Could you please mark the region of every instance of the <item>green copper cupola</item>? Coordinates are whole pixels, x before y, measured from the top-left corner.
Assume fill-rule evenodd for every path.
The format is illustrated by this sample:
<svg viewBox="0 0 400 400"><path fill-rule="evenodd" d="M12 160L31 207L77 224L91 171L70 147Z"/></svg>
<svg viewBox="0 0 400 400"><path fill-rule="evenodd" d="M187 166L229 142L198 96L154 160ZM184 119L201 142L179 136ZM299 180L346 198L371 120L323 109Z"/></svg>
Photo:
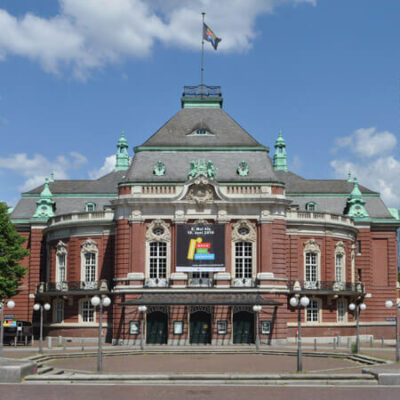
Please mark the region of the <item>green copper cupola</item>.
<svg viewBox="0 0 400 400"><path fill-rule="evenodd" d="M287 161L286 146L285 141L282 136L282 132L280 131L277 139L275 143L275 153L273 159L273 166L275 170L280 171L288 171L287 165Z"/></svg>
<svg viewBox="0 0 400 400"><path fill-rule="evenodd" d="M357 178L353 178L353 189L347 201L345 213L346 214L352 217L356 220L362 219L369 218L369 215L366 209L365 205L366 203L359 188Z"/></svg>
<svg viewBox="0 0 400 400"><path fill-rule="evenodd" d="M32 217L34 219L46 220L49 218L54 216L54 205L55 203L52 198L52 194L49 187L49 182L48 178L46 178L43 190L40 194L40 199L36 202L37 206L36 211Z"/></svg>
<svg viewBox="0 0 400 400"><path fill-rule="evenodd" d="M129 164L128 143L125 138L124 133L122 130L120 138L118 141L117 146L116 160L115 171L125 170L129 169Z"/></svg>

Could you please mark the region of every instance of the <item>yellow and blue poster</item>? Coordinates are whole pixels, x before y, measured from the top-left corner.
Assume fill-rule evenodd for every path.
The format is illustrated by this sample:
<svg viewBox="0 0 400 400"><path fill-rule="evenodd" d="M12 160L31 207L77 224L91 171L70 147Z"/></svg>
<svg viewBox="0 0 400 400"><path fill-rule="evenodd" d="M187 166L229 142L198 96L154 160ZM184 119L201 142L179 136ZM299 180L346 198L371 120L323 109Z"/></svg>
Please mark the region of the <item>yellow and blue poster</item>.
<svg viewBox="0 0 400 400"><path fill-rule="evenodd" d="M177 256L177 263L176 270L179 272L198 272L203 271L210 272L225 271L225 265L224 261L225 255L225 226L221 224L185 224L183 225L177 225L177 244L176 248Z"/></svg>

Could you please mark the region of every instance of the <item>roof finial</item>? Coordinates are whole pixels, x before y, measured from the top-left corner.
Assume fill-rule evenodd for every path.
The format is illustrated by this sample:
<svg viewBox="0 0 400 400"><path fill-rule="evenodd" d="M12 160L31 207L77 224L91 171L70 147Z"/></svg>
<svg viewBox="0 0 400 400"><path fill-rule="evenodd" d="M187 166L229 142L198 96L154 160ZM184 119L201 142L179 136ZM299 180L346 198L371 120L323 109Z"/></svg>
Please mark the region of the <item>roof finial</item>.
<svg viewBox="0 0 400 400"><path fill-rule="evenodd" d="M36 202L37 208L32 218L37 219L47 220L49 218L54 216L54 205L55 203L52 198L52 194L49 187L49 180L46 176L44 187L40 195L40 199Z"/></svg>
<svg viewBox="0 0 400 400"><path fill-rule="evenodd" d="M348 179L347 180L348 182L352 182L352 179L351 172L349 169L348 174Z"/></svg>
<svg viewBox="0 0 400 400"><path fill-rule="evenodd" d="M125 138L124 131L125 130L122 130L120 138L118 141L117 145L116 162L115 171L126 170L129 168L129 160L128 147L129 149L128 143Z"/></svg>
<svg viewBox="0 0 400 400"><path fill-rule="evenodd" d="M277 139L275 143L275 153L273 159L273 163L274 169L278 171L279 170L288 171L287 164L286 146L285 141L282 136L282 130L279 130L278 138Z"/></svg>
<svg viewBox="0 0 400 400"><path fill-rule="evenodd" d="M347 214L355 219L364 219L369 217L368 213L365 206L366 202L363 198L361 190L359 189L357 177L353 177L353 189L348 198L345 213Z"/></svg>

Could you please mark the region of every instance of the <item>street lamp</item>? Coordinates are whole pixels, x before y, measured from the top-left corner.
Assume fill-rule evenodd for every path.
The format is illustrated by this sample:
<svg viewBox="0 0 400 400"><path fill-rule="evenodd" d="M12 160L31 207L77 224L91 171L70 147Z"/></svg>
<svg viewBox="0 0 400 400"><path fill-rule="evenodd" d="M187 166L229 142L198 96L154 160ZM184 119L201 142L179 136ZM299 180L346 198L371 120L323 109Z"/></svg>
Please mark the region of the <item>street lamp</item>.
<svg viewBox="0 0 400 400"><path fill-rule="evenodd" d="M399 346L400 348L399 339L399 310L400 304L397 304L397 301L395 306L396 310L396 315L395 319L396 323L395 328L396 326L396 362L399 362L400 360L400 353ZM390 309L394 304L391 300L387 300L385 303L386 308Z"/></svg>
<svg viewBox="0 0 400 400"><path fill-rule="evenodd" d="M366 310L367 307L365 303L356 304L352 303L349 304L349 308L351 311L355 311L356 327L356 353L358 354L360 350L360 346L359 329L359 317L360 311L362 311Z"/></svg>
<svg viewBox="0 0 400 400"><path fill-rule="evenodd" d="M43 352L43 309L47 311L51 310L51 306L48 302L43 305L39 303L35 303L33 307L34 311L39 311L40 309L40 329L39 348L39 353L42 354Z"/></svg>
<svg viewBox="0 0 400 400"><path fill-rule="evenodd" d="M98 347L97 368L97 372L101 372L102 370L102 328L103 310L103 306L107 307L111 304L111 300L108 296L104 296L101 298L96 295L91 298L91 304L95 307L99 306L99 316L98 339Z"/></svg>
<svg viewBox="0 0 400 400"><path fill-rule="evenodd" d="M3 345L4 329L3 324L4 326L4 309L5 305L8 307L6 308L13 309L15 306L15 302L12 300L10 300L6 303L2 300L0 302L1 317L0 336L0 357L2 356L3 350Z"/></svg>
<svg viewBox="0 0 400 400"><path fill-rule="evenodd" d="M143 305L142 305L138 307L139 312L143 313L143 316L141 320L141 336L140 345L142 352L144 349L144 324L145 314L147 310L147 306Z"/></svg>
<svg viewBox="0 0 400 400"><path fill-rule="evenodd" d="M259 314L262 308L262 306L260 305L254 305L253 308L253 310L256 316L256 342L255 340L256 347L256 351L259 352L260 343L259 336Z"/></svg>
<svg viewBox="0 0 400 400"><path fill-rule="evenodd" d="M295 296L290 299L290 304L293 308L297 307L298 311L298 336L297 345L298 343L297 350L297 372L302 372L302 346L301 317L301 307L305 308L309 305L310 301L308 297L306 296L301 297L299 302L299 298Z"/></svg>

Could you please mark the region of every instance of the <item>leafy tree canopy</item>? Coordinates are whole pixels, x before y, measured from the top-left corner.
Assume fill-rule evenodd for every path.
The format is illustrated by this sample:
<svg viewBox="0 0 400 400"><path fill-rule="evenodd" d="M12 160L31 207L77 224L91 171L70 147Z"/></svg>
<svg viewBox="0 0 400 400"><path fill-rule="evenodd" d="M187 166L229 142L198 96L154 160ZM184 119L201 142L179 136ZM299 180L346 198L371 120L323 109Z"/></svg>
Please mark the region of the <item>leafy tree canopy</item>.
<svg viewBox="0 0 400 400"><path fill-rule="evenodd" d="M26 239L19 235L14 225L10 220L8 212L8 206L4 203L0 202L0 300L11 297L17 294L20 281L27 271L27 269L18 263L26 256L30 254L22 245Z"/></svg>

